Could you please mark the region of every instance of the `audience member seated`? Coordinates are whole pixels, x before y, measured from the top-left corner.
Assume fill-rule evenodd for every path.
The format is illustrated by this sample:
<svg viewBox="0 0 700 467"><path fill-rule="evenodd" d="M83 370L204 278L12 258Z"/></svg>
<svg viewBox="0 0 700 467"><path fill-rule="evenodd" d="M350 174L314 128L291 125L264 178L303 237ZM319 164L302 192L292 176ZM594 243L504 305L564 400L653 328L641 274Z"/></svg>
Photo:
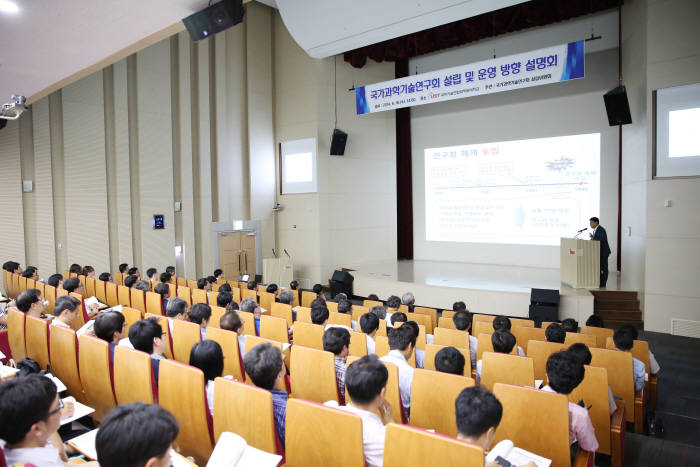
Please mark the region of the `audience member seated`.
<svg viewBox="0 0 700 467"><path fill-rule="evenodd" d="M396 312L391 314L390 322L392 328L396 322L404 322L404 323L408 321L407 315L405 313L401 312Z"/></svg>
<svg viewBox="0 0 700 467"><path fill-rule="evenodd" d="M247 289L250 290L256 290L257 288L257 282L253 280L251 280L247 282Z"/></svg>
<svg viewBox="0 0 700 467"><path fill-rule="evenodd" d="M63 276L60 274L54 274L48 277L46 284L56 288L57 289L62 288L63 284Z"/></svg>
<svg viewBox="0 0 700 467"><path fill-rule="evenodd" d="M128 270L128 275L133 275L137 277L137 279L140 275L139 269L137 267L133 267Z"/></svg>
<svg viewBox="0 0 700 467"><path fill-rule="evenodd" d="M148 268L146 272L147 279L151 281L151 282L155 282L159 280L159 278L158 273L156 268Z"/></svg>
<svg viewBox="0 0 700 467"><path fill-rule="evenodd" d="M51 467L66 466L67 459L65 448L57 432L59 428L64 404L58 397L56 385L50 379L38 374L30 374L12 378L0 384L0 438L6 442L3 450L6 463L10 466L17 464ZM98 463L90 463L93 467Z"/></svg>
<svg viewBox="0 0 700 467"><path fill-rule="evenodd" d="M510 354L516 343L516 339L513 334L508 331L494 331L491 336L491 340L494 352L499 353ZM478 360L476 367L476 381L480 382L482 367L482 360Z"/></svg>
<svg viewBox="0 0 700 467"><path fill-rule="evenodd" d="M297 317L297 307L293 306L294 299L294 295L289 291L284 291L280 292L279 296L277 297L276 301L283 304L287 304L292 306L292 321L296 321Z"/></svg>
<svg viewBox="0 0 700 467"><path fill-rule="evenodd" d="M650 349L649 354L650 365L649 372L651 374L657 374L660 370L660 366L654 356ZM628 330L634 340L638 340L639 337L637 328L630 324L623 324L620 329Z"/></svg>
<svg viewBox="0 0 700 467"><path fill-rule="evenodd" d="M157 318L151 317L136 322L131 325L129 329L128 337L134 349L150 354L154 378L157 385L160 360L165 358L163 354L169 344L164 338L164 334Z"/></svg>
<svg viewBox="0 0 700 467"><path fill-rule="evenodd" d="M21 266L18 262L12 261L8 261L3 264L3 269L14 274L22 274L22 270Z"/></svg>
<svg viewBox="0 0 700 467"><path fill-rule="evenodd" d="M95 269L91 266L87 265L83 267L82 271L82 275L86 277L87 278L94 278L95 273Z"/></svg>
<svg viewBox="0 0 700 467"><path fill-rule="evenodd" d="M258 304L254 299L249 297L241 301L240 306L240 311L242 312L253 313L254 317L255 329L255 334L259 336L260 332L260 318L262 311Z"/></svg>
<svg viewBox="0 0 700 467"><path fill-rule="evenodd" d="M147 467L172 466L171 453L172 446L179 432L179 425L171 413L156 405L149 405L139 402L119 405L107 414L100 425L96 438L95 446L100 467L143 466Z"/></svg>
<svg viewBox="0 0 700 467"><path fill-rule="evenodd" d="M255 346L246 353L243 361L245 370L255 386L268 390L272 393L273 411L277 433L284 448L285 438L285 425L286 409L288 394L284 391L276 389L276 385L285 378L286 371L282 354L280 349L269 343L266 343Z"/></svg>
<svg viewBox="0 0 700 467"><path fill-rule="evenodd" d="M246 336L243 334L244 330L244 323L238 313L234 311L227 311L220 319L219 327L222 329L232 331L238 334L237 338L239 347L240 354L245 355L245 342Z"/></svg>
<svg viewBox="0 0 700 467"><path fill-rule="evenodd" d="M44 312L46 304L42 298L41 293L38 289L28 289L19 293L15 302L16 308L24 313L28 316L31 316L41 318Z"/></svg>
<svg viewBox="0 0 700 467"><path fill-rule="evenodd" d="M498 330L511 331L512 324L509 318L505 316L496 316L493 321L493 327L495 331ZM519 356L526 356L526 354L522 347L518 345L517 350Z"/></svg>
<svg viewBox="0 0 700 467"><path fill-rule="evenodd" d="M208 292L212 290L213 288L210 282L205 278L201 278L197 280L197 288L201 290L204 290Z"/></svg>
<svg viewBox="0 0 700 467"><path fill-rule="evenodd" d="M465 359L461 352L454 347L445 347L441 349L436 353L434 363L436 371L462 376L464 372L465 363Z"/></svg>
<svg viewBox="0 0 700 467"><path fill-rule="evenodd" d="M202 340L206 339L206 327L208 326L211 315L211 308L209 305L202 303L197 303L192 306L188 312L187 315L190 322L200 325L201 338Z"/></svg>
<svg viewBox="0 0 700 467"><path fill-rule="evenodd" d="M216 341L210 340L204 340L195 344L191 349L189 363L190 365L200 369L204 374L208 409L211 415L214 416L214 382L215 378L222 376L224 360L223 352L220 345Z"/></svg>
<svg viewBox="0 0 700 467"><path fill-rule="evenodd" d="M397 365L399 373L399 387L402 404L407 420L410 413L411 393L414 369L407 362L414 350L416 341L416 336L413 329L409 326L403 326L395 329L393 328L388 329L388 338L390 350L389 354L381 358L380 360Z"/></svg>
<svg viewBox="0 0 700 467"><path fill-rule="evenodd" d="M392 406L385 398L386 386L388 378L388 370L375 355L367 355L348 366L345 377L347 391L350 399L347 405L338 408L358 415L362 419L363 441L363 449L366 467L381 467L383 463L385 432L385 425L392 422L393 412ZM381 418L377 414L381 414Z"/></svg>
<svg viewBox="0 0 700 467"><path fill-rule="evenodd" d="M118 268L120 274L127 274L129 268L128 263L121 263Z"/></svg>
<svg viewBox="0 0 700 467"><path fill-rule="evenodd" d="M174 266L167 266L165 272L166 272L172 275L170 276L175 276L176 270Z"/></svg>
<svg viewBox="0 0 700 467"><path fill-rule="evenodd" d="M575 319L571 318L565 318L561 323L561 327L563 328L564 332L568 332L577 333L578 331L578 323Z"/></svg>
<svg viewBox="0 0 700 467"><path fill-rule="evenodd" d="M557 323L552 323L545 329L545 337L547 342L564 343L566 336L566 332L561 324Z"/></svg>
<svg viewBox="0 0 700 467"><path fill-rule="evenodd" d="M589 317L586 322L585 325L589 327L594 327L603 328L605 327L603 318L601 316L597 315L594 314Z"/></svg>
<svg viewBox="0 0 700 467"><path fill-rule="evenodd" d="M213 276L215 279L217 281L221 279L223 279L223 273L222 269L218 269L218 268L213 271Z"/></svg>
<svg viewBox="0 0 700 467"><path fill-rule="evenodd" d="M548 385L544 387L543 391L559 393L567 396L582 382L585 372L584 367L577 356L567 351L560 351L549 356L546 366ZM589 414L587 409L569 401L568 405L569 417L569 434L570 444L578 443L580 448L586 451L593 452L597 450L599 446Z"/></svg>
<svg viewBox="0 0 700 467"><path fill-rule="evenodd" d="M211 286L211 289L209 290L213 290L213 285L216 284L217 280L213 275L207 276L207 280Z"/></svg>
<svg viewBox="0 0 700 467"><path fill-rule="evenodd" d="M631 352L634 342L633 334L628 329L621 327L616 330L613 336L613 341L616 348L618 350L626 352ZM641 391L644 387L645 381L646 367L643 362L633 357L633 369L634 387L635 391Z"/></svg>
<svg viewBox="0 0 700 467"><path fill-rule="evenodd" d="M106 282L112 282L112 275L108 272L104 272L100 274L98 279L101 281Z"/></svg>
<svg viewBox="0 0 700 467"><path fill-rule="evenodd" d="M269 284L266 288L266 292L268 293L277 294L278 288L277 284L272 283L274 284Z"/></svg>
<svg viewBox="0 0 700 467"><path fill-rule="evenodd" d="M310 314L311 318L313 324L321 325L325 327L327 324L329 316L329 311L324 305L320 306L312 306Z"/></svg>
<svg viewBox="0 0 700 467"><path fill-rule="evenodd" d="M325 301L325 297L323 295L323 287L322 285L317 283L312 287L312 292L316 294L317 294L317 296L321 298Z"/></svg>
<svg viewBox="0 0 700 467"><path fill-rule="evenodd" d="M338 302L339 302L342 300L348 300L347 294L346 294L342 292L338 292L333 299L333 301Z"/></svg>
<svg viewBox="0 0 700 467"><path fill-rule="evenodd" d="M592 360L592 355L587 345L583 343L574 343L566 350L578 358L582 365L590 365ZM608 387L609 403L609 411L611 415L615 412L616 408L616 404L610 387Z"/></svg>
<svg viewBox="0 0 700 467"><path fill-rule="evenodd" d="M379 297L375 294L370 294L367 296L367 300L378 301L379 301Z"/></svg>
<svg viewBox="0 0 700 467"><path fill-rule="evenodd" d="M345 404L345 385L346 359L349 353L350 337L350 333L346 329L335 327L325 330L323 337L323 349L334 354L335 369L341 404Z"/></svg>
<svg viewBox="0 0 700 467"><path fill-rule="evenodd" d="M417 348L415 348L416 360L416 367L422 369L424 368L425 356L425 351ZM417 340L420 330L419 326L417 322L410 320L412 321L406 321L403 326L408 326L412 328Z"/></svg>
<svg viewBox="0 0 700 467"><path fill-rule="evenodd" d="M73 263L69 268L69 273L74 274L78 274L79 276L82 272L82 268L79 264Z"/></svg>
<svg viewBox="0 0 700 467"><path fill-rule="evenodd" d="M172 278L171 274L167 273L168 272L164 272L160 274L159 278L161 283L166 283L166 284L170 282Z"/></svg>
<svg viewBox="0 0 700 467"><path fill-rule="evenodd" d="M220 307L224 308L228 311L232 311L239 307L233 308L233 295L229 292L223 291L219 291L216 300L217 301L216 305Z"/></svg>
<svg viewBox="0 0 700 467"><path fill-rule="evenodd" d="M372 313L364 313L360 318L360 328L366 336L367 348L368 355L376 354L375 353L376 344L374 339L378 329L379 325L379 319L376 314Z"/></svg>
<svg viewBox="0 0 700 467"><path fill-rule="evenodd" d="M129 275L123 280L124 285L128 288L132 288L137 281L139 280L137 276L135 275Z"/></svg>
<svg viewBox="0 0 700 467"><path fill-rule="evenodd" d="M32 266L27 266L27 268L22 272L21 276L32 280L38 281L39 279L38 269L36 267Z"/></svg>
<svg viewBox="0 0 700 467"><path fill-rule="evenodd" d="M289 285L289 288L292 290L297 290L299 289L299 285L298 281L294 280L292 280Z"/></svg>
<svg viewBox="0 0 700 467"><path fill-rule="evenodd" d="M453 311L457 312L461 311L465 311L468 312L466 305L463 301L458 301L453 303Z"/></svg>
<svg viewBox="0 0 700 467"><path fill-rule="evenodd" d="M393 323L391 319L393 314L398 312L401 304L401 301L399 297L394 295L390 295L392 296L388 297L385 303L386 309L386 315L385 319L388 327L393 327Z"/></svg>
<svg viewBox="0 0 700 467"><path fill-rule="evenodd" d="M463 306L465 302L455 302L453 308L459 308L453 316L453 322L457 330L469 332L471 331L473 316L470 312L466 310L466 306ZM470 333L469 338L470 355L471 363L471 368L475 368L476 364L478 345L478 336L472 336Z"/></svg>
<svg viewBox="0 0 700 467"><path fill-rule="evenodd" d="M370 312L374 314L381 320L385 320L387 315L387 310L385 306L379 305L378 305L371 307Z"/></svg>
<svg viewBox="0 0 700 467"><path fill-rule="evenodd" d="M78 317L78 313L83 311L79 306L81 301L71 296L59 296L55 302L53 312L55 317L51 322L51 326L58 326L70 328L74 320Z"/></svg>
<svg viewBox="0 0 700 467"><path fill-rule="evenodd" d="M144 293L150 291L151 289L151 282L147 280L139 280L134 283L133 288L139 290L143 291Z"/></svg>
<svg viewBox="0 0 700 467"><path fill-rule="evenodd" d="M124 330L126 326L126 322L124 317L120 312L112 311L102 313L95 319L94 328L94 332L97 337L109 343L109 347L111 360L113 360L114 349L124 337Z"/></svg>
<svg viewBox="0 0 700 467"><path fill-rule="evenodd" d="M172 319L185 320L187 313L187 302L182 299L178 297L174 297L176 298L169 299L165 310L167 318ZM172 328L172 324L170 324L171 330Z"/></svg>
<svg viewBox="0 0 700 467"><path fill-rule="evenodd" d="M401 298L401 304L406 306L408 308L409 312L413 312L413 310L415 303L415 298L413 294L414 293L408 292L404 294L403 294Z"/></svg>
<svg viewBox="0 0 700 467"><path fill-rule="evenodd" d="M220 285L218 290L220 294L222 292L227 292L232 293L232 289L231 285L227 283L224 283Z"/></svg>
<svg viewBox="0 0 700 467"><path fill-rule="evenodd" d="M86 294L86 290L84 285L77 277L73 277L64 281L63 285L63 289L70 293L76 293L80 295L85 298ZM87 307L87 312L90 317L94 317L99 312L99 308L97 304L93 303Z"/></svg>
<svg viewBox="0 0 700 467"><path fill-rule="evenodd" d="M162 303L163 310L166 310L168 301L170 298L170 286L166 283L159 283L154 287L154 292L160 295Z"/></svg>

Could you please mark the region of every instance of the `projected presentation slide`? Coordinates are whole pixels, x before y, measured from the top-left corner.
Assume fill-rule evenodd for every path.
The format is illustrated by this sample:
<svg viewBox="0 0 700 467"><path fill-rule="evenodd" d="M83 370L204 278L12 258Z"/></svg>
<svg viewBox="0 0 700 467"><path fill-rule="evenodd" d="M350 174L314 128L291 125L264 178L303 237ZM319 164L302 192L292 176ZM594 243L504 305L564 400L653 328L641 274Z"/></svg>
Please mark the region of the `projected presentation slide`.
<svg viewBox="0 0 700 467"><path fill-rule="evenodd" d="M572 237L580 229L587 226L590 217L599 215L600 181L600 133L425 149L426 241L437 241L543 245L559 245L559 237Z"/></svg>

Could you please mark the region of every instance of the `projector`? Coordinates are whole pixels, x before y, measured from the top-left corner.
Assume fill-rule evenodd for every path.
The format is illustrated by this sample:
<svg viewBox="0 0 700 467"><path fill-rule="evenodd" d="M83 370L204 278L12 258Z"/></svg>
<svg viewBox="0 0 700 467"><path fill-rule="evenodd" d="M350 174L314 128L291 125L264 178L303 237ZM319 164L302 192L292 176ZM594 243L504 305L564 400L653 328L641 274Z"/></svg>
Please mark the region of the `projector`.
<svg viewBox="0 0 700 467"><path fill-rule="evenodd" d="M195 13L182 20L193 41L199 41L242 22L245 14L244 8L242 4L242 0L224 0L212 5L201 11Z"/></svg>
<svg viewBox="0 0 700 467"><path fill-rule="evenodd" d="M8 120L14 120L18 118L28 107L25 105L26 101L26 97L19 95L12 95L10 103L3 104L0 110L0 118Z"/></svg>

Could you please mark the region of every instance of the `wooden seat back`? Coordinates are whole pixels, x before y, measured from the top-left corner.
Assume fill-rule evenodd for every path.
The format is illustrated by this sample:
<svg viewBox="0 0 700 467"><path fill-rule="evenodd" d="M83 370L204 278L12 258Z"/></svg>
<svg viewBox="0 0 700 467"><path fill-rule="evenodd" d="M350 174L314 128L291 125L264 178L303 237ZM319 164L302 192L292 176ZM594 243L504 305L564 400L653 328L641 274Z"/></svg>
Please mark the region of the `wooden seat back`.
<svg viewBox="0 0 700 467"><path fill-rule="evenodd" d="M398 408L402 408L398 383L398 367L392 363L382 362L388 371L388 377L385 394L385 399L392 405L393 411L393 421L396 423L404 423L402 416L403 410ZM348 356L345 363L349 366L362 357L352 356ZM346 387L345 399L347 404L351 400Z"/></svg>
<svg viewBox="0 0 700 467"><path fill-rule="evenodd" d="M12 274L11 278L13 294L14 294L13 298L16 298L22 290L21 288L20 290L20 278L21 276L17 274Z"/></svg>
<svg viewBox="0 0 700 467"><path fill-rule="evenodd" d="M124 274L123 276L123 274L119 272L114 272L113 275L115 285L123 285ZM66 271L64 271L64 278L67 278L66 274Z"/></svg>
<svg viewBox="0 0 700 467"><path fill-rule="evenodd" d="M209 322L207 328L213 327L220 328L220 321L222 316L227 312L226 308L217 306L215 305L211 305L211 314Z"/></svg>
<svg viewBox="0 0 700 467"><path fill-rule="evenodd" d="M180 429L176 442L182 454L186 456L193 456L197 465L205 465L213 450L212 428L208 419L208 409L206 401L204 373L199 369L173 360L161 360L159 367L158 397L160 406L170 412L179 423Z"/></svg>
<svg viewBox="0 0 700 467"><path fill-rule="evenodd" d="M48 285L44 285L44 291L42 295L49 303L46 309L47 313L53 314L54 307L56 298L57 298L56 293L56 288Z"/></svg>
<svg viewBox="0 0 700 467"><path fill-rule="evenodd" d="M119 285L117 288L117 294L118 304L125 306L131 306L131 290L125 286Z"/></svg>
<svg viewBox="0 0 700 467"><path fill-rule="evenodd" d="M240 304L241 300L241 292L240 288L234 287L232 287L233 301Z"/></svg>
<svg viewBox="0 0 700 467"><path fill-rule="evenodd" d="M473 317L473 321L474 323L479 322L487 322L492 323L496 315L480 314L474 314Z"/></svg>
<svg viewBox="0 0 700 467"><path fill-rule="evenodd" d="M492 391L495 383L503 383L523 386L534 387L535 383L534 368L534 363L532 358L492 352L485 352L482 356L482 362L481 379L480 384Z"/></svg>
<svg viewBox="0 0 700 467"><path fill-rule="evenodd" d="M261 315L260 320L260 337L266 338L287 344L289 343L289 337L287 323L286 319L271 316Z"/></svg>
<svg viewBox="0 0 700 467"><path fill-rule="evenodd" d="M189 364L190 353L193 346L197 343L201 341L201 333L199 324L189 322L182 320L172 320L172 331L173 353L174 359L185 364Z"/></svg>
<svg viewBox="0 0 700 467"><path fill-rule="evenodd" d="M367 342L366 335L360 332L350 331L350 336L349 355L359 356L360 357L367 355Z"/></svg>
<svg viewBox="0 0 700 467"><path fill-rule="evenodd" d="M443 348L448 347L448 346L436 344L426 344L425 352L425 356L424 369L429 370L436 370L435 363L435 358L438 352ZM465 359L465 363L463 375L466 376L471 376L471 364L470 351L467 349L456 348L463 355Z"/></svg>
<svg viewBox="0 0 700 467"><path fill-rule="evenodd" d="M27 290L27 278L22 276L19 276L18 281L18 290L21 292Z"/></svg>
<svg viewBox="0 0 700 467"><path fill-rule="evenodd" d="M367 313L369 313L369 308L362 306L356 305L352 305L352 320L357 322L359 326L359 324L361 316Z"/></svg>
<svg viewBox="0 0 700 467"><path fill-rule="evenodd" d="M124 331L124 336L128 338L128 332L132 324L142 319L144 314L139 310L134 308L128 307L122 307L122 314L125 319L126 327Z"/></svg>
<svg viewBox="0 0 700 467"><path fill-rule="evenodd" d="M87 297L91 297L95 296L96 298L96 279L90 277L86 277L85 280L85 285L86 293Z"/></svg>
<svg viewBox="0 0 700 467"><path fill-rule="evenodd" d="M189 308L192 305L191 290L189 287L183 286L178 286L177 291L177 297L182 299L187 303Z"/></svg>
<svg viewBox="0 0 700 467"><path fill-rule="evenodd" d="M477 336L481 334L492 334L494 331L494 329L491 321L473 321L472 326L472 335Z"/></svg>
<svg viewBox="0 0 700 467"><path fill-rule="evenodd" d="M407 316L408 320L414 321L420 325L425 326L427 334L433 334L435 325L433 322L433 317L428 314L422 314L413 312L415 313L408 313Z"/></svg>
<svg viewBox="0 0 700 467"><path fill-rule="evenodd" d="M113 390L110 367L110 357L109 346L107 342L96 337L84 334L79 339L79 369L80 379L90 407L95 409L93 416L96 420L101 421L107 413L116 406L116 402Z"/></svg>
<svg viewBox="0 0 700 467"><path fill-rule="evenodd" d="M584 379L568 396L569 401L576 404L582 399L587 409L595 430L595 434L599 444L598 452L609 455L612 455L611 437L610 433L611 423L608 394L608 373L606 368L595 367L586 365Z"/></svg>
<svg viewBox="0 0 700 467"><path fill-rule="evenodd" d="M384 455L384 465L391 466L406 465L406 459L410 459L410 465L425 466L433 465L438 466L478 466L484 464L484 453L481 448L469 443L405 425L389 424L386 429Z"/></svg>
<svg viewBox="0 0 700 467"><path fill-rule="evenodd" d="M551 354L567 349L569 345L542 341L533 341L528 342L527 356L533 359L534 365L535 379L542 380L547 380L546 371L546 364L548 359Z"/></svg>
<svg viewBox="0 0 700 467"><path fill-rule="evenodd" d="M452 346L469 350L469 334L465 331L460 331L455 329L443 328L436 328L434 332L434 338L433 343L441 345Z"/></svg>
<svg viewBox="0 0 700 467"><path fill-rule="evenodd" d="M311 309L307 307L299 306L296 311L296 320L297 322L301 322L312 323L311 316Z"/></svg>
<svg viewBox="0 0 700 467"><path fill-rule="evenodd" d="M118 294L118 284L111 282L105 282L106 298L106 303L111 307L119 305Z"/></svg>
<svg viewBox="0 0 700 467"><path fill-rule="evenodd" d="M615 396L621 397L625 403L627 422L634 422L635 406L635 397L633 371L632 354L629 352L599 348L591 348L592 359L591 366L607 368L608 382L609 386Z"/></svg>
<svg viewBox="0 0 700 467"><path fill-rule="evenodd" d="M633 346L631 352L633 357L641 361L645 364L647 374L650 373L650 364L649 347L648 342L639 340L633 340ZM613 338L609 337L606 341L605 349L617 350L614 344Z"/></svg>
<svg viewBox="0 0 700 467"><path fill-rule="evenodd" d="M441 316L438 320L438 327L442 328L455 329L456 329L455 325L452 318L450 317Z"/></svg>
<svg viewBox="0 0 700 467"><path fill-rule="evenodd" d="M207 304L208 302L208 298L206 290L194 288L192 290L191 288L192 304L195 304L200 303Z"/></svg>
<svg viewBox="0 0 700 467"><path fill-rule="evenodd" d="M256 332L254 316L253 312L244 312L238 311L239 316L243 324L243 330L242 335L249 335L256 336Z"/></svg>
<svg viewBox="0 0 700 467"><path fill-rule="evenodd" d="M187 283L187 279L183 277L177 277L176 280L176 284L179 288L179 286L185 286L186 288L188 281Z"/></svg>
<svg viewBox="0 0 700 467"><path fill-rule="evenodd" d="M25 320L26 314L14 308L7 308L7 326L9 333L9 343L13 359L17 362L27 357L26 348L25 325Z"/></svg>
<svg viewBox="0 0 700 467"><path fill-rule="evenodd" d="M25 325L26 353L28 358L35 360L41 369L47 369L49 362L49 350L48 327L48 322L40 318L30 316L26 316Z"/></svg>
<svg viewBox="0 0 700 467"><path fill-rule="evenodd" d="M462 390L475 384L474 380L468 377L426 370L416 369L413 376L411 395L411 412L410 425L426 429L434 429L436 432L455 437L457 433L455 413L455 400Z"/></svg>
<svg viewBox="0 0 700 467"><path fill-rule="evenodd" d="M311 307L311 303L318 297L317 294L314 293L310 291L301 291L301 306L306 307Z"/></svg>
<svg viewBox="0 0 700 467"><path fill-rule="evenodd" d="M225 357L224 360L223 375L230 375L241 382L245 380L244 374L238 341L238 336L235 332L214 327L208 327L207 332L207 339L216 341L221 347Z"/></svg>
<svg viewBox="0 0 700 467"><path fill-rule="evenodd" d="M291 349L291 364L290 371L291 379L292 397L305 399L322 403L331 399L339 403L334 360L334 356L331 352L295 345Z"/></svg>
<svg viewBox="0 0 700 467"><path fill-rule="evenodd" d="M376 334L374 339L375 341L375 354L380 357L387 355L390 351L389 341L387 336L381 336ZM414 354L415 356L415 351Z"/></svg>
<svg viewBox="0 0 700 467"><path fill-rule="evenodd" d="M387 324L386 320L380 318L379 323L379 327L377 330L376 335L378 336L382 336L386 337L387 335Z"/></svg>
<svg viewBox="0 0 700 467"><path fill-rule="evenodd" d="M294 324L293 333L294 346L302 346L323 351L323 342L322 342L324 331L324 326L298 321Z"/></svg>
<svg viewBox="0 0 700 467"><path fill-rule="evenodd" d="M483 359L483 352L494 352L492 341L492 333L480 333L477 338L478 342L477 347L477 361ZM512 348L511 355L517 355L517 345Z"/></svg>
<svg viewBox="0 0 700 467"><path fill-rule="evenodd" d="M114 390L117 403L121 404L133 402L143 402L149 404L154 404L154 396L153 379L151 358L147 353L121 346L117 346L114 351Z"/></svg>
<svg viewBox="0 0 700 467"><path fill-rule="evenodd" d="M511 331L516 338L517 345L521 347L527 354L528 344L529 341L546 341L545 333L545 329L538 328L532 327L518 326L514 326Z"/></svg>
<svg viewBox="0 0 700 467"><path fill-rule="evenodd" d="M569 346L575 343L582 343L589 347L595 347L597 344L597 340L595 336L587 334L576 333L572 332L566 332L565 344L569 345Z"/></svg>
<svg viewBox="0 0 700 467"><path fill-rule="evenodd" d="M322 466L349 467L364 466L362 427L362 420L358 415L307 401L295 399L290 399L287 404L286 415L287 419L285 436L286 440L286 467ZM342 433L342 442L338 442L338 433Z"/></svg>
<svg viewBox="0 0 700 467"><path fill-rule="evenodd" d="M251 298L257 302L257 291L255 290L251 290L247 288L243 288L242 290L241 288L241 299L244 300L247 298Z"/></svg>
<svg viewBox="0 0 700 467"><path fill-rule="evenodd" d="M215 306L217 305L218 293L217 291L212 291L208 292L208 302L211 306Z"/></svg>
<svg viewBox="0 0 700 467"><path fill-rule="evenodd" d="M430 329L434 328L437 324L438 319L437 310L433 308L415 306L413 309L413 313L427 315L431 317L431 325ZM432 334L432 330L430 333Z"/></svg>
<svg viewBox="0 0 700 467"><path fill-rule="evenodd" d="M106 287L106 283L98 279L94 280L95 287L95 291L94 296L102 303L107 304Z"/></svg>
<svg viewBox="0 0 700 467"><path fill-rule="evenodd" d="M526 327L535 327L535 323L534 320L525 319L521 318L510 318L512 328L513 327L519 327L517 326Z"/></svg>
<svg viewBox="0 0 700 467"><path fill-rule="evenodd" d="M157 315L164 315L165 311L163 308L163 303L162 296L157 293L148 291L145 295L146 297L146 308L145 312L151 313Z"/></svg>
<svg viewBox="0 0 700 467"><path fill-rule="evenodd" d="M377 306L383 306L384 304L383 302L374 300L369 300L365 299L362 306L371 310L372 307Z"/></svg>
<svg viewBox="0 0 700 467"><path fill-rule="evenodd" d="M52 326L50 332L50 341L49 339L51 371L55 375L63 382L68 389L68 393L81 403L88 404L87 396L84 393L78 369L78 359L76 333L72 329L60 326Z"/></svg>
<svg viewBox="0 0 700 467"><path fill-rule="evenodd" d="M177 297L177 286L174 282L173 284L172 279L171 282L168 283L169 291L170 298L174 298Z"/></svg>
<svg viewBox="0 0 700 467"><path fill-rule="evenodd" d="M292 306L288 304L278 303L274 302L271 306L270 311L270 316L272 316L285 319L287 322L287 327L291 327L293 323L293 319Z"/></svg>
<svg viewBox="0 0 700 467"><path fill-rule="evenodd" d="M596 347L605 348L606 340L609 337L613 337L614 332L612 329L593 327L585 326L581 326L581 334L587 334L596 336Z"/></svg>
<svg viewBox="0 0 700 467"><path fill-rule="evenodd" d="M89 320L83 298L80 294L73 292L72 291L69 295L78 300L80 304L78 307L78 314L71 324L72 328L77 331L79 329Z"/></svg>
<svg viewBox="0 0 700 467"><path fill-rule="evenodd" d="M333 324L346 326L350 329L352 326L352 319L351 315L337 312L330 312L329 315L328 324Z"/></svg>
<svg viewBox="0 0 700 467"><path fill-rule="evenodd" d="M165 339L168 344L166 347L165 355L167 359L173 359L172 348L172 339L169 322L170 324L170 320L166 317L150 313L146 313L145 318L153 317L157 319L160 326L164 334L163 339Z"/></svg>
<svg viewBox="0 0 700 467"><path fill-rule="evenodd" d="M338 312L338 302L331 301L327 301L326 304L327 309L328 307L329 312Z"/></svg>
<svg viewBox="0 0 700 467"><path fill-rule="evenodd" d="M187 287L188 287L192 290L194 290L198 288L197 282L199 281L193 279L189 279L188 281L187 279Z"/></svg>
<svg viewBox="0 0 700 467"><path fill-rule="evenodd" d="M259 302L261 307L267 310L271 310L272 306L275 302L275 294L264 291L259 294Z"/></svg>

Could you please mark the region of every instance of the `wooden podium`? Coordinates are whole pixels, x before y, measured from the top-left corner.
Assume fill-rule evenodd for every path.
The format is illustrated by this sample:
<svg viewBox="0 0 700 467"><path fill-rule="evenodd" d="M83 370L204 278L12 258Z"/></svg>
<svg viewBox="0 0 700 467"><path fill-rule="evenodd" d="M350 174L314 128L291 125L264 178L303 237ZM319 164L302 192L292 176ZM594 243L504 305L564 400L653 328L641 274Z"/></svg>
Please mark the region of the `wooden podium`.
<svg viewBox="0 0 700 467"><path fill-rule="evenodd" d="M598 288L600 281L600 242L589 240L565 238L560 238L560 272L562 284L575 288Z"/></svg>
<svg viewBox="0 0 700 467"><path fill-rule="evenodd" d="M289 258L267 258L263 260L263 281L265 284L269 284L273 283L278 284L281 288L288 287L288 285L293 279L294 272L293 269L293 261Z"/></svg>

